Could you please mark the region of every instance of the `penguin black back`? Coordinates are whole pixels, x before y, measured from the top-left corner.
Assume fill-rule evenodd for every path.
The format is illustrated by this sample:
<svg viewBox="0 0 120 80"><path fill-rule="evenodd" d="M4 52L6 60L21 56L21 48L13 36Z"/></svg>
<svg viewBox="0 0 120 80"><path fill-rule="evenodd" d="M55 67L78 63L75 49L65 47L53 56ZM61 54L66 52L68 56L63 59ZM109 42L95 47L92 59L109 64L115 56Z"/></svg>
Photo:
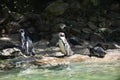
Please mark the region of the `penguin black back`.
<svg viewBox="0 0 120 80"><path fill-rule="evenodd" d="M94 56L102 58L105 56L106 52L103 47L102 47L98 45L93 46L89 45L88 48L90 52L90 56L89 54L90 58L92 56Z"/></svg>
<svg viewBox="0 0 120 80"><path fill-rule="evenodd" d="M32 41L28 35L27 31L26 33L24 29L20 29L19 31L21 34L21 40L22 46L21 46L24 51L25 51L27 55L35 55L35 53Z"/></svg>

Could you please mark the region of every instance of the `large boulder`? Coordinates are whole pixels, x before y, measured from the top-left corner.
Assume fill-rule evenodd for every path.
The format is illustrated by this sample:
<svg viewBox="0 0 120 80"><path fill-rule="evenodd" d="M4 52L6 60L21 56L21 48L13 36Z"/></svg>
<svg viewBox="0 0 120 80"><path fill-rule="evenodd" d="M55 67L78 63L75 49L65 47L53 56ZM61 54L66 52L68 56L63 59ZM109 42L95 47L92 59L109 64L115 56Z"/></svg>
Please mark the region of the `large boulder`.
<svg viewBox="0 0 120 80"><path fill-rule="evenodd" d="M48 5L45 10L46 12L56 16L61 15L63 14L68 7L68 4L62 1L62 0L58 0Z"/></svg>

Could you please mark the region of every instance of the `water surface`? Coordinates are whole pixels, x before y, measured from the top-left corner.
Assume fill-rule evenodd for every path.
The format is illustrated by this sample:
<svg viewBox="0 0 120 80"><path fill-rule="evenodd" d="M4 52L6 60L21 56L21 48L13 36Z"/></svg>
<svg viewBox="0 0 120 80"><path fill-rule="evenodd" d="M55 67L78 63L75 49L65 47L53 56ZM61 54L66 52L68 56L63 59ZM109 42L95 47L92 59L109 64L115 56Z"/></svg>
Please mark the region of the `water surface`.
<svg viewBox="0 0 120 80"><path fill-rule="evenodd" d="M120 65L119 61L115 61L117 62L110 62L106 63L101 62L97 63L99 62L94 63L86 62L70 64L68 67L52 69L46 69L32 68L24 69L20 70L22 69L17 69L6 71L0 71L0 80L120 80Z"/></svg>

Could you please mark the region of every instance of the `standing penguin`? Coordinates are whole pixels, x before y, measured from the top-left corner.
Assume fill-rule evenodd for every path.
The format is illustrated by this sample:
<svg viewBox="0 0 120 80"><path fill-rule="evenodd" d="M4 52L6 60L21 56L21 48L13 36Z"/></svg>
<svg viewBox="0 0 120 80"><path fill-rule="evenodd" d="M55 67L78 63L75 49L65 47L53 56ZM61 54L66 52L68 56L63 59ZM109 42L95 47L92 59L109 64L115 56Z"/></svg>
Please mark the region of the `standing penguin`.
<svg viewBox="0 0 120 80"><path fill-rule="evenodd" d="M21 34L21 40L22 46L21 46L24 51L25 51L27 55L35 55L35 52L32 41L26 33L24 29L20 29L19 31Z"/></svg>
<svg viewBox="0 0 120 80"><path fill-rule="evenodd" d="M72 51L70 46L65 37L65 34L62 32L61 32L57 35L59 36L59 40L58 44L62 53L66 56L70 56L73 55L73 51Z"/></svg>

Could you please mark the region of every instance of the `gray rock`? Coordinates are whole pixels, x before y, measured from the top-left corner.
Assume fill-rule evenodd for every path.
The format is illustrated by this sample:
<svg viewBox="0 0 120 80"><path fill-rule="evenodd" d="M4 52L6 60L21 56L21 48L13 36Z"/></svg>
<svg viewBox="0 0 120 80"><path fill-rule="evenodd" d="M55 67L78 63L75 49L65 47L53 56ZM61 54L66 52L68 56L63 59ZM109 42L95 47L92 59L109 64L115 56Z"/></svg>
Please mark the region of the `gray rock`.
<svg viewBox="0 0 120 80"><path fill-rule="evenodd" d="M105 42L104 36L103 38L100 34L95 33L90 36L90 41L93 42Z"/></svg>
<svg viewBox="0 0 120 80"><path fill-rule="evenodd" d="M0 51L0 56L3 57L12 57L23 56L23 54L20 49L14 47L12 48L7 48Z"/></svg>
<svg viewBox="0 0 120 80"><path fill-rule="evenodd" d="M115 29L117 30L113 30L109 35L109 39L112 41L120 43L120 29Z"/></svg>
<svg viewBox="0 0 120 80"><path fill-rule="evenodd" d="M92 33L92 30L88 28L84 28L81 30L85 33Z"/></svg>
<svg viewBox="0 0 120 80"><path fill-rule="evenodd" d="M90 29L95 30L97 29L97 25L96 27L92 22L88 22L88 25Z"/></svg>
<svg viewBox="0 0 120 80"><path fill-rule="evenodd" d="M114 20L111 25L115 28L116 27L120 27L120 20Z"/></svg>
<svg viewBox="0 0 120 80"><path fill-rule="evenodd" d="M46 10L45 8L46 12L47 12L57 16L60 15L62 15L68 7L68 4L66 3L61 0L58 0L54 2L47 6Z"/></svg>

